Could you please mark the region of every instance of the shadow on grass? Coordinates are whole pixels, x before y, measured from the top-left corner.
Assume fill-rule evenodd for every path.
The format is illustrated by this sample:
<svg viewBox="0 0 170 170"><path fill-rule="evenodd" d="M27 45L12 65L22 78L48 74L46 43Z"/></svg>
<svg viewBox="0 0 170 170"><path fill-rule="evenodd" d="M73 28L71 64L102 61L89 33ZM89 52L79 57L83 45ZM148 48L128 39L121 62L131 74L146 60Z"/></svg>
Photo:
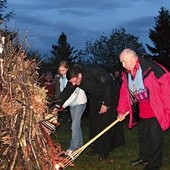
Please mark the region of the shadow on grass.
<svg viewBox="0 0 170 170"><path fill-rule="evenodd" d="M126 143L125 146L121 147L114 150L109 154L109 159L113 160L111 161L113 162L107 161L98 161L98 157L96 156L88 156L87 153L89 150L89 148L86 148L74 162L74 167L69 167L65 169L70 170L141 170L143 169L142 165L141 167L133 167L129 164L130 160L132 160L138 158L138 141L137 136L138 138L137 126L132 129L131 130L127 128L128 126L128 122L127 118L124 122L124 127L125 139ZM63 150L66 150L69 145L69 144L71 137L71 122L61 122L60 126L56 131L55 135L53 137L54 141L57 140L57 142L61 144ZM170 170L170 130L169 130L165 133L164 148L164 152L163 165L161 169L162 170ZM89 131L88 126L88 119L85 115L82 119L82 128L84 140L84 143L87 143L89 141L88 136Z"/></svg>

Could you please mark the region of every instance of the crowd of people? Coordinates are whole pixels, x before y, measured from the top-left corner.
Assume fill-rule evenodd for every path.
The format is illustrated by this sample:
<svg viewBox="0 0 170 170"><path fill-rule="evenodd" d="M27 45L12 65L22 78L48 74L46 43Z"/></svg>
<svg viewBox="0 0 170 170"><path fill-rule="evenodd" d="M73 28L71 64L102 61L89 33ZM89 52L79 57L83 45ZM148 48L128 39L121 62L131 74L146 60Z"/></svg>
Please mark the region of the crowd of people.
<svg viewBox="0 0 170 170"><path fill-rule="evenodd" d="M129 128L131 128L135 125L138 125L139 157L129 162L133 166L144 165L143 170L158 170L162 165L163 153L164 133L170 126L170 100L167 99L170 97L170 73L161 65L152 60L143 58L137 55L135 51L131 49L124 49L119 56L120 61L123 66L121 70L114 69L114 73L110 73L101 66L92 64L76 64L69 67L66 61L62 61L59 65L54 81L51 80L47 74L44 84L48 90L48 98L55 99L54 106L61 111L68 107L71 114L72 126L71 124L72 136L69 147L65 154L68 155L70 154L83 145L83 138L81 128L81 118L88 102L89 112L88 116L89 120L89 140L93 138L114 121L119 118L121 121L114 126L99 138L90 146L91 150L87 154L90 156L98 154L98 160L100 161L107 160L110 152L114 149L125 145L123 126L124 114L129 110ZM137 104L138 112L132 108ZM49 87L50 82L54 88ZM139 120L136 120L136 116L138 116Z"/></svg>

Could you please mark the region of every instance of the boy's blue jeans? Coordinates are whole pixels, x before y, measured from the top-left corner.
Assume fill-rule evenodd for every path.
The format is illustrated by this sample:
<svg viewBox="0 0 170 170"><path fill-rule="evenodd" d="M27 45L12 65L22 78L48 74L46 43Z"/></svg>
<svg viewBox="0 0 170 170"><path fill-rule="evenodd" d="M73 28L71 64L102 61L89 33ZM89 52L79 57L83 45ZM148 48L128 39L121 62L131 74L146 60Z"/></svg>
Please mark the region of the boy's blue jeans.
<svg viewBox="0 0 170 170"><path fill-rule="evenodd" d="M72 137L70 142L70 146L69 149L73 150L73 151L77 149L83 145L83 140L81 126L81 118L85 110L86 106L86 104L82 104L80 105L74 106L70 106L70 110L72 122L71 127L72 133Z"/></svg>

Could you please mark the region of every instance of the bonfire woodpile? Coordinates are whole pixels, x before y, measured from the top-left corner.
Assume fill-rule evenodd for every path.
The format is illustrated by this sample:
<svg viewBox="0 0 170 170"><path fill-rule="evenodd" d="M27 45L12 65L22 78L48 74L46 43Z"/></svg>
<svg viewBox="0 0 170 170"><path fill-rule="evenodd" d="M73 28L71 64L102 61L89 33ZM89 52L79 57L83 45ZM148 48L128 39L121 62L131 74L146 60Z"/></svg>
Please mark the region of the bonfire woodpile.
<svg viewBox="0 0 170 170"><path fill-rule="evenodd" d="M0 170L35 170L39 169L44 170L53 170L56 163L61 162L64 158L62 157L63 151L59 143L54 143L51 139L50 134L55 128L56 124L51 123L49 119L54 116L49 113L47 106L46 93L45 88L39 86L38 83L37 63L34 59L32 60L27 59L27 50L26 37L24 37L24 41L20 45L16 47L11 40L7 37L2 39L2 35L0 35L0 46L1 50L0 57Z"/></svg>

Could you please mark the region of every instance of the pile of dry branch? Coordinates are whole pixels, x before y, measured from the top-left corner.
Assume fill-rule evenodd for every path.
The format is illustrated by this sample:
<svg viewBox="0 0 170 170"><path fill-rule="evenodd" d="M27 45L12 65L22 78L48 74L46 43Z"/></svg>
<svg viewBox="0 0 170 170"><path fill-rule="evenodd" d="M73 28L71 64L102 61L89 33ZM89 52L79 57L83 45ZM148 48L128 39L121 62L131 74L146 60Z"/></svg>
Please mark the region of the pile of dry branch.
<svg viewBox="0 0 170 170"><path fill-rule="evenodd" d="M5 42L1 32L0 35L0 46L1 50L0 57L0 169L5 170L9 169L10 170L16 169L17 170L35 170L39 169L44 170L53 170L55 164L61 161L65 158L62 157L63 152L59 143L53 143L49 134L51 129L52 131L54 127L49 121L45 122L47 117L50 118L47 107L46 94L45 89L38 86L38 80L37 65L35 60L31 60L27 59L27 50L26 35L24 38L22 44L16 46L10 36L5 36Z"/></svg>

